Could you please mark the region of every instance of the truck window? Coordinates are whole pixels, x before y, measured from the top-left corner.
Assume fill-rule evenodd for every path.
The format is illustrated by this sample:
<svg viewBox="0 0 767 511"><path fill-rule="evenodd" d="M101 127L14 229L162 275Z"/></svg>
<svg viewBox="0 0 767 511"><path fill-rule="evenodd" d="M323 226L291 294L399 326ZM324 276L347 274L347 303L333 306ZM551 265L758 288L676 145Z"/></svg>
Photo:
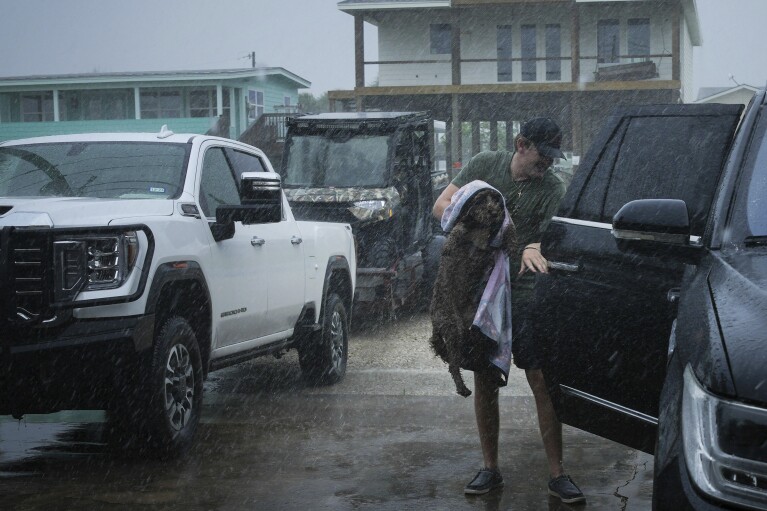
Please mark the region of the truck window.
<svg viewBox="0 0 767 511"><path fill-rule="evenodd" d="M185 160L189 148L183 144L164 144L129 142L78 142L74 143L55 143L0 147L0 194L4 196L73 196L99 198L142 199L163 199L174 198L180 195L185 174Z"/></svg>
<svg viewBox="0 0 767 511"><path fill-rule="evenodd" d="M225 148L226 154L234 170L237 181L239 183L242 172L266 172L266 167L258 156L247 153L229 148Z"/></svg>
<svg viewBox="0 0 767 511"><path fill-rule="evenodd" d="M207 150L205 154L202 171L200 201L202 209L206 217L215 217L217 206L222 205L240 205L239 191L234 175L225 156L222 148L213 148Z"/></svg>

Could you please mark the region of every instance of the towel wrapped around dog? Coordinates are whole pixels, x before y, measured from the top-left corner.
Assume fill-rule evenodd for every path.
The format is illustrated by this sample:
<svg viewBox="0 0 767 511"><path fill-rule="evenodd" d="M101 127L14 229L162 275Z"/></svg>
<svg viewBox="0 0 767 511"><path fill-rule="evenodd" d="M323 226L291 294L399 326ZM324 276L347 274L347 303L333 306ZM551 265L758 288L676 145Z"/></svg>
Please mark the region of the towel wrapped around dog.
<svg viewBox="0 0 767 511"><path fill-rule="evenodd" d="M494 264L487 283L482 294L472 327L497 343L497 349L491 360L492 365L498 368L503 375L503 384L506 384L510 368L512 355L511 347L512 341L511 294L510 273L507 255L501 249L502 234L512 223L504 204L504 220L498 233L491 243L492 247L497 247ZM452 196L450 205L445 209L441 221L442 228L446 233L450 231L459 217L462 208L473 195L483 189L490 189L502 196L499 191L484 181L475 180L462 187Z"/></svg>

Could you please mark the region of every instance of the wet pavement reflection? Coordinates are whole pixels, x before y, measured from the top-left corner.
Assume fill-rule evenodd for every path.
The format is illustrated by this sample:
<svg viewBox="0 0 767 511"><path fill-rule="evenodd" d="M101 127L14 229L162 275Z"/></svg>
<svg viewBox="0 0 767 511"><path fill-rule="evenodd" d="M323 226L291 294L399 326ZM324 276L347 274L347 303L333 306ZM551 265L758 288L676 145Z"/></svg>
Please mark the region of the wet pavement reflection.
<svg viewBox="0 0 767 511"><path fill-rule="evenodd" d="M206 385L203 418L194 448L183 460L156 461L114 449L103 411L82 411L25 417L22 421L0 416L0 508L17 510L96 509L231 510L248 509L271 510L446 509L490 510L649 509L652 486L652 457L566 426L564 431L566 466L589 500L585 506L567 506L546 493L546 464L535 418L534 403L522 374L516 374L501 395L501 465L506 487L483 496L464 496L462 489L480 467L481 461L471 400L456 396L446 368L427 351L427 318L420 316L378 329L358 329L352 334L348 375L342 383L333 387L307 388L300 378L300 369L294 352L276 361L270 356L213 373Z"/></svg>

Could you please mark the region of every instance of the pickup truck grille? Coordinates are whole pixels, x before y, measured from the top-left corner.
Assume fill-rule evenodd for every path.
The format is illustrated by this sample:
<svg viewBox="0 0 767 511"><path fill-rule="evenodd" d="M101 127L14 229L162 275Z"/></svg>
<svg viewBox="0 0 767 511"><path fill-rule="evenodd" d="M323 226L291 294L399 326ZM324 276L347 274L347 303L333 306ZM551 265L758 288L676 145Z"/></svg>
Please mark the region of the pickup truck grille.
<svg viewBox="0 0 767 511"><path fill-rule="evenodd" d="M26 233L15 231L8 236L3 248L5 252L2 258L4 266L5 280L8 284L6 299L10 310L5 313L10 320L16 323L38 322L49 315L51 299L50 293L53 262L51 258L50 239L49 235L38 233Z"/></svg>
<svg viewBox="0 0 767 511"><path fill-rule="evenodd" d="M43 261L43 250L39 248L14 248L12 256L13 276L12 286L18 315L38 316L43 309L43 280L44 276Z"/></svg>

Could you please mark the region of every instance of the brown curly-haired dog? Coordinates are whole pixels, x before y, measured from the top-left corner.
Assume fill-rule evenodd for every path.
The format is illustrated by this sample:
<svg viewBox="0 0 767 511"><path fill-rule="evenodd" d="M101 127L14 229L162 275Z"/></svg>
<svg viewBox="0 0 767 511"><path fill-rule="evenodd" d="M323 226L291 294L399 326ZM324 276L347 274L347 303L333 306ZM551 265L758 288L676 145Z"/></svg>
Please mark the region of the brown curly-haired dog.
<svg viewBox="0 0 767 511"><path fill-rule="evenodd" d="M491 340L471 328L488 275L494 264L495 248L489 245L500 229L504 218L503 197L496 190L484 189L475 193L462 208L459 218L447 237L442 253L435 283L430 310L432 323L432 335L430 343L434 353L447 363L458 394L465 397L471 394L461 376L460 369L482 370L490 367L489 355L494 352L497 345ZM509 255L516 251L516 231L511 223L503 232L501 249Z"/></svg>

